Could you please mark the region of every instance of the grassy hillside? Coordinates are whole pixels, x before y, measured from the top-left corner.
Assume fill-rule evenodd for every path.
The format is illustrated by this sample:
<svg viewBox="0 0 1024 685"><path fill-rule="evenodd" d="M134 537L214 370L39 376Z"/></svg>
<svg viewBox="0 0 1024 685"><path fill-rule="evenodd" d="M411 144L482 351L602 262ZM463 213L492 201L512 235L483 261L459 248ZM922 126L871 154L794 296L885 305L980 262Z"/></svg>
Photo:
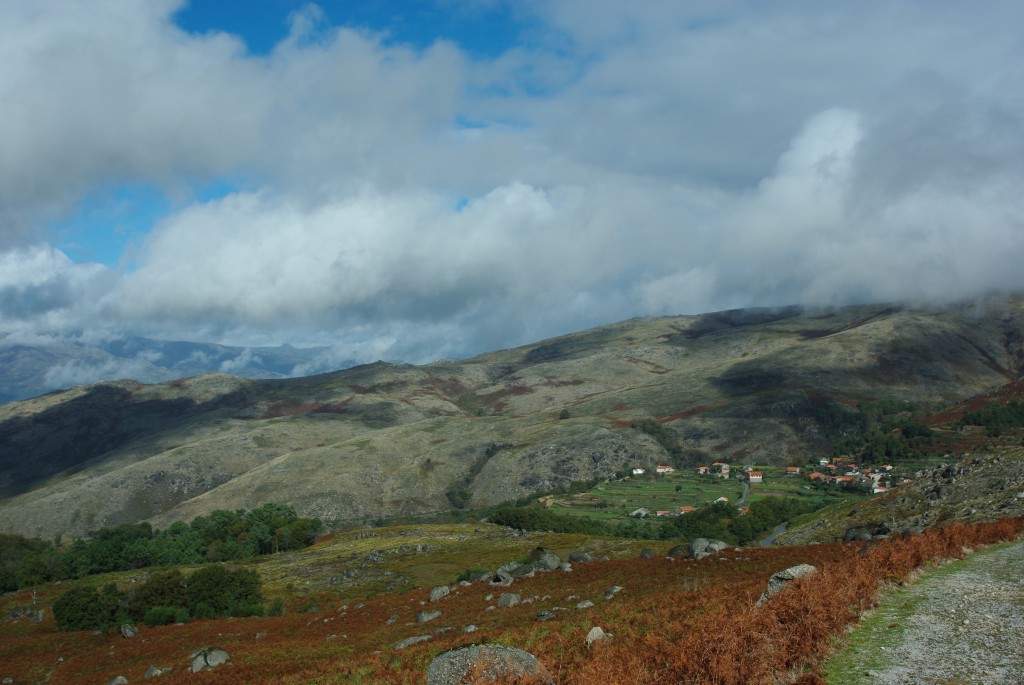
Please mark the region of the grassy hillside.
<svg viewBox="0 0 1024 685"><path fill-rule="evenodd" d="M421 683L431 658L441 651L469 643L488 642L515 646L533 652L561 684L694 682L730 684L768 682L780 672L814 669L833 641L862 610L873 605L881 580L901 579L929 560L962 555L964 547L1011 539L1024 530L1024 520L970 526L956 525L904 539L887 540L861 554L859 545L826 544L807 547L732 549L702 560L638 559L630 542L538 535L519 540L496 528L459 526L382 529L375 537L337 536L304 551L257 563L270 597L285 599L284 616L204 620L139 630L137 637L126 639L116 632L57 632L48 607L70 584L46 586L0 597L0 608L10 619L0 624L0 675L16 682L103 683L121 675L136 683L150 667L168 669L159 682L282 683ZM584 548L613 557L516 580L511 588L494 588L483 582L457 587L439 602L428 602L430 585L452 581L451 573L459 567L492 566L523 554L540 543L561 550ZM376 577L407 573L417 587L378 594L374 586L338 587L329 578L343 574L355 558L384 558ZM772 573L799 563L811 563L820 570L758 610L754 603ZM205 645L228 651L231 662L204 676L187 672L188 653ZM145 575L138 572L92 579L93 584L114 581L127 590ZM613 640L588 649L584 638L594 625L614 634ZM496 607L501 592L516 592L524 601L515 606ZM438 617L422 623L416 616L425 609L441 611ZM426 640L405 648L396 647L400 641L422 635ZM32 611L44 610L42 621L32 623ZM417 544L422 556L410 562Z"/></svg>
<svg viewBox="0 0 1024 685"><path fill-rule="evenodd" d="M536 493L558 492L574 482L608 478L625 469L674 461L680 466L725 459L734 463L788 464L830 450L836 441L862 429L857 403L888 400L939 407L994 389L1017 378L1024 364L1024 298L1013 297L986 305L927 311L888 306L864 306L817 312L794 308L726 312L700 316L632 320L464 361L412 366L379 363L320 376L276 381L251 381L218 374L148 387L131 382L100 383L0 407L0 530L42 536L77 535L96 528L145 519L160 527L218 509L251 508L269 500L291 503L301 515L340 523L486 506ZM679 437L673 446L630 425L649 419Z"/></svg>

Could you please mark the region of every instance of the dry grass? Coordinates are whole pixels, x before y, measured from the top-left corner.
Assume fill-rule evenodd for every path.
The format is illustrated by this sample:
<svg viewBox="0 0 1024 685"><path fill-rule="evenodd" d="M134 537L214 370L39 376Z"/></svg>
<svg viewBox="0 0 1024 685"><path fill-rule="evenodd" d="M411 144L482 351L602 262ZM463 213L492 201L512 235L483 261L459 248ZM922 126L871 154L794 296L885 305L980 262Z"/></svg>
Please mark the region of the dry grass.
<svg viewBox="0 0 1024 685"><path fill-rule="evenodd" d="M537 656L559 685L687 683L773 685L781 682L820 683L816 669L834 639L875 603L881 584L903 582L914 570L931 561L962 556L966 549L1014 538L1024 531L1024 518L986 524L954 525L909 538L889 540L863 551L860 546L836 544L789 548L732 550L699 562L633 559L579 564L572 574L557 571L518 581L512 590L535 602L485 611L503 590L480 584L457 588L450 597L427 607L441 609L442 617L421 625L414 620L427 598L427 589L384 595L312 613L292 613L276 618L223 619L146 629L131 641L118 634L57 633L51 619L30 627L25 620L0 624L0 675L24 682L46 681L55 685L107 681L119 674L137 682L149 666L172 666L174 670L160 679L166 685L198 681L185 670L187 653L203 645L217 645L232 654L232 663L204 676L204 683L422 683L431 658L441 651L472 643L491 642L524 648ZM753 606L771 573L799 563L812 563L822 571L795 582L760 609ZM587 650L584 636L597 624L616 637ZM431 639L399 651L391 647L406 637L430 634ZM555 619L539 622L534 618L538 610L560 608ZM5 608L30 602L27 592L4 600ZM609 601L603 597L610 584L626 588ZM574 609L583 598L595 601L592 609ZM41 603L47 604L62 588L50 588ZM475 623L478 632L463 634L461 627Z"/></svg>

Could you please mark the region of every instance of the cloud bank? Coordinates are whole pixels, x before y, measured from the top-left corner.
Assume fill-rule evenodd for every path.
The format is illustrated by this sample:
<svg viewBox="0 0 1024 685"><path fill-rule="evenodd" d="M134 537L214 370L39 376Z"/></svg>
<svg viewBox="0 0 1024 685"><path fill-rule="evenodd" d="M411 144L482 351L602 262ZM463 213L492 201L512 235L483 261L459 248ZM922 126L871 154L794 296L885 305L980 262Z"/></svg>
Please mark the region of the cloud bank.
<svg viewBox="0 0 1024 685"><path fill-rule="evenodd" d="M41 334L146 335L242 344L332 345L323 360L296 371L321 371L342 360L399 359L416 362L504 347L631 316L688 313L735 307L798 303L827 305L903 299L941 301L1024 287L1024 93L1024 48L1014 28L1024 24L1024 6L1012 2L960 3L645 3L643 7L569 0L517 4L538 26L520 45L495 58L472 57L451 40L416 50L373 28L327 26L314 7L293 15L290 33L269 55L252 55L235 35L184 33L173 24L178 2L45 0L0 5L0 132L0 329L9 341ZM174 202L122 268L72 262L46 228L73 214L84 197L127 183L156 187ZM231 191L203 200L196 189L225 178Z"/></svg>

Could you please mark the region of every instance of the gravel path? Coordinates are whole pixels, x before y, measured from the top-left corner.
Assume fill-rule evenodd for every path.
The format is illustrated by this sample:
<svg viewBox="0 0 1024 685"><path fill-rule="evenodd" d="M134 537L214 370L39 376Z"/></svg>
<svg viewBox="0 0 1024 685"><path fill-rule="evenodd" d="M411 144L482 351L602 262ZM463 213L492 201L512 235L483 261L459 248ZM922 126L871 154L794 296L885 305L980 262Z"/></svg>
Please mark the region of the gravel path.
<svg viewBox="0 0 1024 685"><path fill-rule="evenodd" d="M880 608L850 638L850 646L827 668L830 684L851 685L855 683L893 685L1024 685L1024 541L1007 546L980 552L933 573L908 588L884 599Z"/></svg>

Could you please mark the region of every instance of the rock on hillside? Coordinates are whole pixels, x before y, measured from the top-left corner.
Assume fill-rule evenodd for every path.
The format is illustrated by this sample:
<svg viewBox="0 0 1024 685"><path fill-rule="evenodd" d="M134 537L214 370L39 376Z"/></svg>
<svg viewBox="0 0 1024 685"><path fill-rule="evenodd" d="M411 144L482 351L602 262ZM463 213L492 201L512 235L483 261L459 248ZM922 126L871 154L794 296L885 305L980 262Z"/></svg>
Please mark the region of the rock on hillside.
<svg viewBox="0 0 1024 685"><path fill-rule="evenodd" d="M82 387L0 407L0 530L48 537L145 519L159 526L219 509L251 508L270 500L293 504L300 514L331 520L356 520L488 505L563 487L574 481L609 477L629 466L648 467L674 459L656 439L629 425L649 418L680 436L677 463L702 462L721 455L775 464L821 451L858 424L849 406L864 400L887 399L943 404L1000 387L1024 371L1024 297L1010 297L986 305L926 311L890 306L858 306L829 311L804 311L798 308L743 310L698 316L631 320L467 360L418 366L378 363L308 378L253 381L215 374L151 386L121 381Z"/></svg>

